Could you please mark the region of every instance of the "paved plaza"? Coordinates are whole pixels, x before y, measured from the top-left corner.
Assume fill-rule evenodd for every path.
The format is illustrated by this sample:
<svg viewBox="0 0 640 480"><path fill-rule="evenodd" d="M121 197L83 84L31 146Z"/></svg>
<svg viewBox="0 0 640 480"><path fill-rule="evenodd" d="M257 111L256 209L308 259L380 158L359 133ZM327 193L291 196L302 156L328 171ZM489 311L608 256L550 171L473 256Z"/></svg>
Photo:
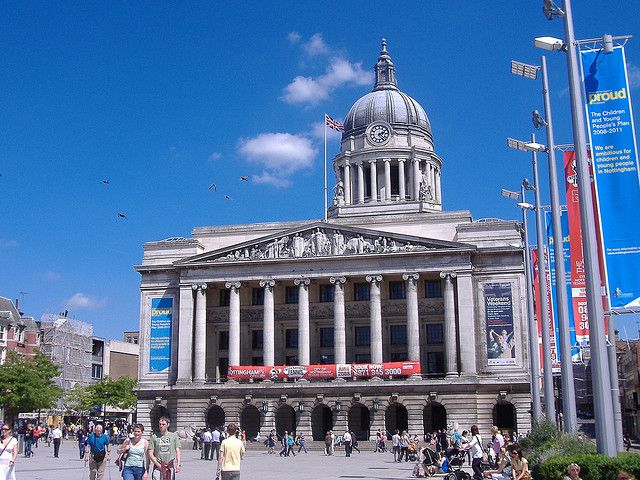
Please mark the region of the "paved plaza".
<svg viewBox="0 0 640 480"><path fill-rule="evenodd" d="M387 480L406 479L411 477L414 464L410 462L394 463L391 453L374 453L361 442L362 454L355 452L352 457L346 458L342 450L336 451L336 456L325 457L320 450L311 451L307 454L301 453L294 457L280 457L276 454L269 455L255 445L251 445L242 464L241 476L246 479L267 480L280 480L294 477L298 480L364 479ZM88 468L78 457L78 450L75 443L70 440L62 444L59 458L53 458L53 448L42 444L35 450L35 455L31 458L18 457L16 464L16 478L34 480L88 480ZM191 450L191 442L188 442L187 449L183 449L182 473L178 475L178 479L190 480L195 479L214 479L216 462L200 460L200 452ZM113 461L114 455L105 474L105 480L116 480L120 478L119 472Z"/></svg>

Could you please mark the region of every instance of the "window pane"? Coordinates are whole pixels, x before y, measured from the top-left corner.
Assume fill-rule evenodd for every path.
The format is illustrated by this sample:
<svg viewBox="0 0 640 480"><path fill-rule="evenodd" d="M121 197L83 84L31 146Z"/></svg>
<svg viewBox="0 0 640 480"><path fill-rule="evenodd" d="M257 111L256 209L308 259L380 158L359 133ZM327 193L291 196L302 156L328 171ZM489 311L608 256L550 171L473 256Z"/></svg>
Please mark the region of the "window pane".
<svg viewBox="0 0 640 480"><path fill-rule="evenodd" d="M370 363L371 359L370 354L368 353L363 353L361 354L355 354L355 363Z"/></svg>
<svg viewBox="0 0 640 480"><path fill-rule="evenodd" d="M220 357L218 361L219 371L220 371L220 375L222 378L226 378L228 371L229 362L227 357Z"/></svg>
<svg viewBox="0 0 640 480"><path fill-rule="evenodd" d="M333 302L334 300L334 286L332 285L321 285L323 284L319 285L319 302Z"/></svg>
<svg viewBox="0 0 640 480"><path fill-rule="evenodd" d="M261 356L255 356L253 357L252 358L252 366L262 366L263 364L263 357Z"/></svg>
<svg viewBox="0 0 640 480"><path fill-rule="evenodd" d="M366 346L370 345L370 326L355 326L355 346Z"/></svg>
<svg viewBox="0 0 640 480"><path fill-rule="evenodd" d="M320 329L320 347L334 347L334 327L324 327Z"/></svg>
<svg viewBox="0 0 640 480"><path fill-rule="evenodd" d="M391 355L391 361L406 361L408 358L408 354L405 352L392 352Z"/></svg>
<svg viewBox="0 0 640 480"><path fill-rule="evenodd" d="M285 365L298 365L298 356L296 355L290 355L285 357Z"/></svg>
<svg viewBox="0 0 640 480"><path fill-rule="evenodd" d="M218 345L219 350L228 350L229 346L229 332L227 331L220 331L219 334L219 347Z"/></svg>
<svg viewBox="0 0 640 480"><path fill-rule="evenodd" d="M321 355L320 358L320 364L326 364L331 365L335 363L334 356L335 355Z"/></svg>
<svg viewBox="0 0 640 480"><path fill-rule="evenodd" d="M394 299L406 299L405 292L405 282L401 281L393 281L389 283L389 298L393 300Z"/></svg>
<svg viewBox="0 0 640 480"><path fill-rule="evenodd" d="M370 300L370 289L368 283L354 283L354 301L366 301Z"/></svg>
<svg viewBox="0 0 640 480"><path fill-rule="evenodd" d="M230 290L228 289L221 289L219 292L219 306L223 307L228 306L229 306L230 302Z"/></svg>
<svg viewBox="0 0 640 480"><path fill-rule="evenodd" d="M444 356L443 352L427 352L427 374L444 374Z"/></svg>
<svg viewBox="0 0 640 480"><path fill-rule="evenodd" d="M253 330L252 333L252 348L255 349L262 349L263 347L263 330Z"/></svg>
<svg viewBox="0 0 640 480"><path fill-rule="evenodd" d="M252 291L252 305L264 305L264 289L262 288L253 288Z"/></svg>
<svg viewBox="0 0 640 480"><path fill-rule="evenodd" d="M425 280L425 298L441 298L442 294L441 281L439 280Z"/></svg>
<svg viewBox="0 0 640 480"><path fill-rule="evenodd" d="M286 348L298 348L298 329L287 329L285 333L286 334L285 343Z"/></svg>
<svg viewBox="0 0 640 480"><path fill-rule="evenodd" d="M297 304L298 302L298 291L299 291L297 286L287 286L285 290L285 302L288 304Z"/></svg>
<svg viewBox="0 0 640 480"><path fill-rule="evenodd" d="M443 324L440 323L436 324L426 324L426 344L443 344Z"/></svg>
<svg viewBox="0 0 640 480"><path fill-rule="evenodd" d="M407 330L406 325L390 325L390 343L393 345L407 345Z"/></svg>

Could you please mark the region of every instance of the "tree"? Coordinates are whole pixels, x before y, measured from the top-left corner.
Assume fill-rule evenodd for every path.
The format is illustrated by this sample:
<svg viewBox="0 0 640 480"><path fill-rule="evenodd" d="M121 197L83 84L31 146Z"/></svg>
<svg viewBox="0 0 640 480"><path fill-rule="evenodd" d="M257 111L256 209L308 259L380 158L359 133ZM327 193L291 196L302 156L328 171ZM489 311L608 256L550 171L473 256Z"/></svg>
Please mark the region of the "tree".
<svg viewBox="0 0 640 480"><path fill-rule="evenodd" d="M93 408L103 408L103 416L106 416L106 406L108 405L123 410L129 410L135 407L137 402L137 398L134 392L136 384L136 380L126 376L122 376L115 380L105 377L95 384L86 388L92 400L92 404Z"/></svg>
<svg viewBox="0 0 640 480"><path fill-rule="evenodd" d="M54 407L57 401L62 395L62 390L52 380L60 375L60 368L53 363L48 357L37 350L33 359L28 360L12 351L7 351L5 363L0 366L0 406L4 407L6 419L12 423L19 412L37 411Z"/></svg>

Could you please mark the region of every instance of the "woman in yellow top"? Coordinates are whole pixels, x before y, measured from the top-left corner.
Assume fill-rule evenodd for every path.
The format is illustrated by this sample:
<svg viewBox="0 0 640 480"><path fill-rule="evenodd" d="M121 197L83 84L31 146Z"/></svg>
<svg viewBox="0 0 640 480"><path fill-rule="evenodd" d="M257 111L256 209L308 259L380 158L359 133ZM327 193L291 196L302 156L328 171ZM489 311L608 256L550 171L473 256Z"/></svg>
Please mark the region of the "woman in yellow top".
<svg viewBox="0 0 640 480"><path fill-rule="evenodd" d="M514 480L531 480L531 474L528 467L528 462L522 455L522 450L519 448L514 448L511 454L511 463L513 470L512 476Z"/></svg>

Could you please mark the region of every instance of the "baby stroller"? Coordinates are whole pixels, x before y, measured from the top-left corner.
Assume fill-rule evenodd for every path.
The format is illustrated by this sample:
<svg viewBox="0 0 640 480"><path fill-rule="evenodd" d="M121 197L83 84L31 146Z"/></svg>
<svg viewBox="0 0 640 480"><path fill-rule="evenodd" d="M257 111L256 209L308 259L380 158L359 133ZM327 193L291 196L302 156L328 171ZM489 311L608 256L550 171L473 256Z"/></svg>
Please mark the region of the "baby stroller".
<svg viewBox="0 0 640 480"><path fill-rule="evenodd" d="M429 448L426 447L421 450L420 455L421 463L417 463L412 474L416 477L423 477L421 470L422 469L424 473L424 477L428 477L436 472L438 465L438 454Z"/></svg>
<svg viewBox="0 0 640 480"><path fill-rule="evenodd" d="M460 450L456 448L452 448L447 450L447 458L449 466L449 473L446 474L444 478L446 480L471 480L471 475L460 468L464 465L466 453L464 450Z"/></svg>

